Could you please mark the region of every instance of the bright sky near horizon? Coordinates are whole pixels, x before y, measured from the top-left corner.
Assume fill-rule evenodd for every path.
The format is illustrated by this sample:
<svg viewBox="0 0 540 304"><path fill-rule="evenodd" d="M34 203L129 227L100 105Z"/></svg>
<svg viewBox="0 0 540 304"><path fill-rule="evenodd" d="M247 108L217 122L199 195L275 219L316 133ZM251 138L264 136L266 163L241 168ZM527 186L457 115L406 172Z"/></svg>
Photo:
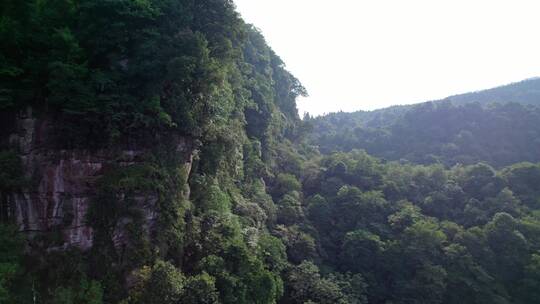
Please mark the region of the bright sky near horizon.
<svg viewBox="0 0 540 304"><path fill-rule="evenodd" d="M484 89L540 75L540 40L538 34L540 27L540 0L312 0L235 0L238 10L246 21L253 24L262 31L268 43L284 61L288 68L306 87L311 96L299 100L298 106L301 114L306 111L314 115L338 111L370 110L397 104L404 104L438 99L455 94Z"/></svg>

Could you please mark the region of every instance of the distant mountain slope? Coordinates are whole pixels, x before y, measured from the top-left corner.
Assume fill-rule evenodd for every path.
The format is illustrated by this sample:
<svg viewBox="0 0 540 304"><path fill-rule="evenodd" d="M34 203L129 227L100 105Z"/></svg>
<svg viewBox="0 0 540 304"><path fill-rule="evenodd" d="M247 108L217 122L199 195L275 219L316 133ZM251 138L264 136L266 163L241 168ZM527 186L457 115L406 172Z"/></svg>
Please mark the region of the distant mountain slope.
<svg viewBox="0 0 540 304"><path fill-rule="evenodd" d="M483 105L488 105L494 103L517 103L525 105L536 105L540 106L540 77L535 77L506 85L484 90L454 95L439 100L427 101L430 102L438 102L449 101L455 105L460 105L477 102ZM322 116L321 120L329 120L347 123L353 122L356 125L371 127L380 127L389 125L416 106L425 102L409 105L397 105L370 111L342 112L330 113Z"/></svg>
<svg viewBox="0 0 540 304"><path fill-rule="evenodd" d="M451 96L445 99L451 101L453 104L458 105L474 102L478 102L482 104L515 102L515 103L536 105L540 105L540 77L537 77L506 85L485 90Z"/></svg>
<svg viewBox="0 0 540 304"><path fill-rule="evenodd" d="M340 112L330 113L320 117L315 118L315 121L322 123L327 123L348 126L357 126L377 128L390 125L410 110L414 106L406 105L400 105L396 106L393 106L386 108L370 111Z"/></svg>
<svg viewBox="0 0 540 304"><path fill-rule="evenodd" d="M504 86L483 91L452 96L442 100L414 105L392 107L368 112L362 111L351 113L334 113L311 120L314 131L311 137L311 143L319 147L321 152L326 153L356 149L363 149L371 154L390 160L405 160L417 163L442 163L449 166L459 163L468 164L480 161L484 161L496 166L501 166L522 161L540 162L540 97L540 78L535 78Z"/></svg>

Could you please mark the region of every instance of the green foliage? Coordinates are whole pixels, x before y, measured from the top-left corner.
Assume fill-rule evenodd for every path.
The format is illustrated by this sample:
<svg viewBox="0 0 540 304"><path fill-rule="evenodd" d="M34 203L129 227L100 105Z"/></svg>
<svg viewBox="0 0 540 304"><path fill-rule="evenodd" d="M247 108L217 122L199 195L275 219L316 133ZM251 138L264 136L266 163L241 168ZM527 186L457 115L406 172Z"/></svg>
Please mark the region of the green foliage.
<svg viewBox="0 0 540 304"><path fill-rule="evenodd" d="M275 232L283 242L286 247L286 250L288 258L291 263L298 264L305 260L312 260L317 257L317 246L316 241L313 236L312 236L297 225L286 227L282 225L276 226Z"/></svg>
<svg viewBox="0 0 540 304"><path fill-rule="evenodd" d="M502 103L506 103L511 102L523 104L538 105L538 86L540 82L540 79L536 78L531 78L522 81L486 90L447 97L449 98L446 99L457 105L474 102L478 102L482 104L490 104L495 102Z"/></svg>
<svg viewBox="0 0 540 304"><path fill-rule="evenodd" d="M301 185L297 178L294 175L290 174L279 174L276 179L276 185L275 185L273 193L275 197L280 198L284 195L292 192L296 192L301 191Z"/></svg>
<svg viewBox="0 0 540 304"><path fill-rule="evenodd" d="M505 179L512 190L519 198L523 203L532 208L537 209L540 207L540 193L536 186L540 181L540 167L538 164L526 163L520 163L511 166L505 169L502 174L504 179Z"/></svg>
<svg viewBox="0 0 540 304"><path fill-rule="evenodd" d="M272 303L281 296L283 290L281 278L277 274L265 269L264 264L256 256L252 254L244 244L237 241L223 248L223 257L211 256L206 257L202 262L202 269L216 278L216 286L220 292L220 298L223 303Z"/></svg>
<svg viewBox="0 0 540 304"><path fill-rule="evenodd" d="M115 160L116 165L105 165L100 178L88 184L94 186L87 221L94 231L93 248L87 252L57 247L51 242L52 232L30 238L26 252L16 229L3 225L11 214L11 197L26 186L20 155L10 150L0 151L0 303L168 303L233 304L484 303L534 303L539 302L540 270L540 168L538 164L515 162L539 161L539 109L515 104L484 106L477 104L426 103L415 107L397 107L372 113L332 114L322 118L298 117L295 99L307 92L268 45L259 31L241 21L231 0L101 0L45 1L6 1L0 13L0 110L13 113L29 107L53 127L50 146L60 150L79 148L112 152L137 147L145 151L134 163ZM191 156L173 144L178 137L189 143Z"/></svg>
<svg viewBox="0 0 540 304"><path fill-rule="evenodd" d="M169 263L161 261L158 261L152 268L152 269L145 285L144 291L138 303L146 303L150 304L157 303L171 304L178 303L181 299L185 282L185 278L183 274L179 272L174 266Z"/></svg>
<svg viewBox="0 0 540 304"><path fill-rule="evenodd" d="M136 282L130 292L130 296L126 302L131 303L180 303L209 304L218 303L218 294L215 287L215 279L211 276L204 272L199 275L187 277L170 263L159 260L151 267L145 266L137 271L134 275Z"/></svg>
<svg viewBox="0 0 540 304"><path fill-rule="evenodd" d="M21 162L19 156L13 151L0 151L0 192L4 192L11 191L17 188L22 186L24 181L23 176L23 172Z"/></svg>
<svg viewBox="0 0 540 304"><path fill-rule="evenodd" d="M224 214L231 211L231 202L229 196L221 190L217 183L217 181L211 178L204 176L193 177L192 185L196 196L192 197L196 205L196 210L202 213L203 212L213 211Z"/></svg>
<svg viewBox="0 0 540 304"><path fill-rule="evenodd" d="M280 108L291 121L298 121L295 105L296 96L306 93L297 80L283 68L283 64L265 43L261 35L243 22L235 11L232 2L224 0L206 1L197 3L187 0L165 1L120 1L83 0L79 1L10 1L1 12L0 37L5 42L0 50L1 66L0 109L19 108L28 105L38 108L50 107L64 126L59 127L66 145L84 146L117 142L127 135L148 137L158 131L171 130L202 138L212 138L224 130L233 112L242 113L242 107L250 103L249 88L256 79L258 85L267 87L267 110L264 125L274 124L275 114ZM264 54L264 61L250 54Z"/></svg>
<svg viewBox="0 0 540 304"><path fill-rule="evenodd" d="M537 250L538 238L534 236L539 230L537 212L523 205L519 197L532 197L537 189L537 185L516 182L514 175L521 171L534 176L535 165L527 164L497 170L483 163L470 166L459 166L449 169L439 166L423 166L394 163L382 163L354 150L350 153L336 153L322 158L318 172L308 180L320 186L305 188L304 196L311 195L305 202L308 217L313 228L306 229L319 247L321 269L362 274L367 284L366 293L369 303L527 303L527 293L520 280L525 280L530 287L534 285L526 266ZM293 256L289 253L289 260L294 261ZM311 302L317 303L318 299L312 298ZM522 196L515 195L517 190Z"/></svg>
<svg viewBox="0 0 540 304"><path fill-rule="evenodd" d="M361 276L339 275L331 275L327 278L321 277L318 267L310 262L305 262L294 267L289 271L288 280L289 284L287 289L288 295L289 303L315 303L326 304L337 303L348 304L367 303L364 295L365 284Z"/></svg>
<svg viewBox="0 0 540 304"><path fill-rule="evenodd" d="M480 162L486 162L497 167L501 167L524 161L536 162L540 161L538 153L532 152L540 150L540 109L537 101L533 107L509 102L513 99L497 100L501 97L489 100L502 102L500 104L484 105L469 102L454 106L450 101L431 102L405 107L394 107L371 112L335 113L313 119L309 122L315 127L310 136L310 143L320 147L321 152L328 154L337 151L349 152L355 149L363 149L373 155L383 159L424 164L434 164L441 163L448 166L459 164L471 165ZM534 86L538 87L538 80L534 80Z"/></svg>
<svg viewBox="0 0 540 304"><path fill-rule="evenodd" d="M284 64L268 46L260 33L239 18L231 0L194 1L186 0L163 1L159 0L126 1L82 0L78 1L8 1L0 14L0 81L0 109L16 112L28 106L49 119L55 147L119 150L127 146L155 147L135 163L103 167L104 174L95 184L95 192L86 218L94 232L93 249L81 255L48 254L30 274L36 277L37 298L46 302L116 303L121 300L137 303L169 302L210 303L276 303L283 293L281 273L287 266L286 248L280 239L270 236L263 224L275 222L278 211L260 175L272 176L277 153L298 176L301 165L291 142L282 147L275 146L278 140L298 138L302 132L295 102L297 96L307 94L300 83L284 68ZM19 155L6 151L0 155L0 189L2 201L2 217L7 212L8 196L22 186ZM193 142L200 153L195 157L191 176L183 171L185 160L174 156L179 152L168 144L168 138L180 136ZM300 183L294 175L282 205L293 210L289 222L302 220ZM130 273L137 273L137 284L128 291ZM49 267L56 267L51 280L44 280ZM42 251L51 245L43 236ZM72 262L68 265L58 264L62 257ZM217 269L209 261L224 261ZM315 241L305 235L313 249ZM149 223L149 211L156 212ZM233 212L245 212L241 218Z"/></svg>
<svg viewBox="0 0 540 304"><path fill-rule="evenodd" d="M11 291L12 285L22 269L23 244L21 236L17 234L16 228L0 223L0 302L7 303L11 302L14 296Z"/></svg>
<svg viewBox="0 0 540 304"><path fill-rule="evenodd" d="M186 283L183 299L182 299L184 303L203 304L215 304L219 303L219 295L216 289L215 284L215 278L203 272L202 274L193 277L189 277Z"/></svg>
<svg viewBox="0 0 540 304"><path fill-rule="evenodd" d="M264 235L259 239L258 246L258 253L260 257L272 272L279 273L287 266L287 258L286 249L284 245L281 240L275 237L268 235Z"/></svg>
<svg viewBox="0 0 540 304"><path fill-rule="evenodd" d="M85 304L99 304L103 303L102 300L103 292L101 288L100 284L95 281L87 282L86 280L82 280L79 288L75 290L71 288L60 287L55 290L53 299L51 303L66 304L74 304L78 303Z"/></svg>

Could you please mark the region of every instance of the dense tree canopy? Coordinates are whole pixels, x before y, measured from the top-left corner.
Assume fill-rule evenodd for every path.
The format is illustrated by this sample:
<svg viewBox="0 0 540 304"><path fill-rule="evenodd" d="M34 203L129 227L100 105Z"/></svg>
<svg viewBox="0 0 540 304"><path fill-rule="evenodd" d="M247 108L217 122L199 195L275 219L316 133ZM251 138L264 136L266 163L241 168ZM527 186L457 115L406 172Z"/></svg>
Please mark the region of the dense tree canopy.
<svg viewBox="0 0 540 304"><path fill-rule="evenodd" d="M323 153L356 149L364 149L369 153L388 160L426 164L440 163L449 166L460 164L469 165L483 161L497 167L501 167L524 161L536 162L540 161L540 122L540 107L513 103L494 104L483 106L479 103L467 103L456 106L447 101L432 103L425 103L410 107L400 107L384 109L370 113L363 112L353 113L336 113L310 120L315 129L311 136L311 143L318 146Z"/></svg>
<svg viewBox="0 0 540 304"><path fill-rule="evenodd" d="M241 21L231 0L6 0L0 11L0 94L0 136L0 303L98 303L288 304L535 303L540 301L540 132L540 112L538 108L515 104L453 106L449 103L425 103L414 108L398 107L372 113L333 114L323 118L299 120L295 99L307 93L298 80L288 72L257 29ZM80 149L113 151L119 147L144 146L146 151L139 162L108 166L93 186L86 222L93 230L92 249L64 248L59 239L63 223L73 220L69 209L59 222L44 233L25 234L17 230L11 195L36 186L36 177L25 172L20 152L8 142L15 118L22 111L47 120L54 129L50 150ZM192 170L187 170L171 138L185 137L194 143ZM155 198L154 231L148 231L145 210L136 203L147 196ZM120 248L115 245L114 227L121 227L128 242Z"/></svg>

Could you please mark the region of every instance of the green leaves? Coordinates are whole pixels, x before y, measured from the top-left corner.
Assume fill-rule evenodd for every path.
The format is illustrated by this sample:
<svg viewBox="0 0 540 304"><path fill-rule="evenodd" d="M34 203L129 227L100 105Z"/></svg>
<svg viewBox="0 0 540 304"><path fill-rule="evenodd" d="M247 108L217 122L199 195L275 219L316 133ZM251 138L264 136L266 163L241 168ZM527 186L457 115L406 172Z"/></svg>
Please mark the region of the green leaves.
<svg viewBox="0 0 540 304"><path fill-rule="evenodd" d="M20 158L14 151L5 150L0 152L0 192L6 191L12 191L17 189L24 185L25 180L23 174L23 170Z"/></svg>
<svg viewBox="0 0 540 304"><path fill-rule="evenodd" d="M536 162L540 161L539 155L532 152L540 150L540 109L537 102L526 102L536 106L523 106L506 99L513 95L515 101L530 99L524 92L538 92L539 80L533 80L521 94L516 91L509 95L497 95L496 90L471 94L467 103L455 103L456 97L451 97L452 101L440 101L409 106L398 106L372 111L360 111L352 113L333 113L311 120L315 130L310 135L310 143L320 147L321 152L327 154L337 151L349 152L355 149L363 149L372 155L388 160L424 164L442 164L449 166L460 164L470 165L480 162L485 162L497 167L503 167L514 163L526 161ZM475 102L485 98L484 93L491 96L480 104ZM500 104L490 104L497 100Z"/></svg>
<svg viewBox="0 0 540 304"><path fill-rule="evenodd" d="M161 129L171 129L200 138L214 139L223 133L235 106L245 102L235 99L239 92L245 91L244 82L252 76L240 72L237 65L245 64L243 56L243 33L251 30L239 18L231 2L219 0L196 3L185 0L166 1L154 0L122 1L85 0L78 2L66 1L10 3L0 17L0 37L4 43L0 50L1 66L0 108L19 108L27 104L34 106L51 106L60 112L64 125L76 120L77 124L66 125L64 136L70 138L65 140L79 146L84 142L76 137L95 137L94 130L101 134L100 144L115 142L123 136L144 130L151 133ZM294 90L284 85L274 90ZM270 88L273 80L263 79ZM264 42L257 47L269 49ZM160 106L156 107L158 97ZM241 113L243 108L235 111Z"/></svg>
<svg viewBox="0 0 540 304"><path fill-rule="evenodd" d="M440 165L425 166L381 162L362 152L354 151L350 153L335 153L319 160L319 169L301 179L310 183L302 187L311 197L304 201L310 221L305 231L315 228L311 233L321 255L321 269L345 272L350 271L361 274L367 282L367 296L370 302L445 303L526 303L537 296L530 288L536 284L527 265L538 249L538 211L529 209L520 201L521 197L531 200L537 188L526 177L534 181L536 164L522 164L499 170L482 163L470 166L456 166L448 170ZM289 261L298 261L291 251L288 247ZM316 303L321 300L313 299L305 300ZM281 235L288 235L279 229Z"/></svg>
<svg viewBox="0 0 540 304"><path fill-rule="evenodd" d="M94 281L88 282L85 278L81 282L79 287L75 289L71 288L60 287L55 290L53 299L53 303L64 304L99 304L103 303L103 292L101 286L98 282Z"/></svg>
<svg viewBox="0 0 540 304"><path fill-rule="evenodd" d="M22 238L18 235L15 227L10 226L0 223L0 301L7 303L12 300L14 295L11 293L13 281L19 274L22 269L22 264L21 266L23 251L23 247Z"/></svg>
<svg viewBox="0 0 540 304"><path fill-rule="evenodd" d="M291 268L288 275L288 299L295 303L345 304L354 304L367 303L366 299L364 295L366 285L360 275L331 275L325 278L320 275L318 267L312 263L307 261Z"/></svg>
<svg viewBox="0 0 540 304"><path fill-rule="evenodd" d="M17 286L31 286L41 302L70 303L121 303L284 304L435 303L537 303L540 217L538 213L538 165L525 163L499 171L484 163L447 169L443 164L474 163L481 158L493 164L506 164L516 158L537 159L536 150L522 144L537 135L538 109L527 110L514 106L488 108L425 104L406 114L400 108L371 114L335 115L300 123L294 99L307 93L256 29L243 23L230 0L98 0L56 1L8 1L0 17L0 109L19 110L28 105L41 111L53 126L61 149L124 149L125 143L148 150L139 163L103 167L105 174L97 183L87 219L94 230L94 247L89 252L72 255L50 249L45 241L41 253L32 259L38 270L25 268L20 240L0 229L0 301L12 301ZM13 152L0 152L1 221L11 207L12 195L25 185L19 155ZM323 151L348 150L324 156L302 140L312 122ZM498 122L523 118L532 135L520 136ZM190 154L171 144L171 138L185 138ZM496 131L507 135L501 144L491 134ZM429 166L414 166L408 162L437 163ZM368 152L383 156L395 162L374 158ZM126 240L118 240L118 230Z"/></svg>

